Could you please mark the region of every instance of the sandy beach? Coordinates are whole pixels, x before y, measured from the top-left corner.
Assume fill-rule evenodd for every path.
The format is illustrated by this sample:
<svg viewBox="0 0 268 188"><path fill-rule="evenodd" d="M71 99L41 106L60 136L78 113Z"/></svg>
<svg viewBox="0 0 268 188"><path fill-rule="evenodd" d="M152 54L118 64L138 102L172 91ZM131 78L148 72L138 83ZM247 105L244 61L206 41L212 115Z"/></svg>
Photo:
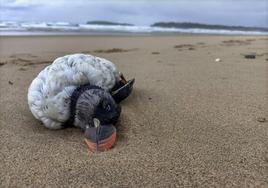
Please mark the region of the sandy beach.
<svg viewBox="0 0 268 188"><path fill-rule="evenodd" d="M0 167L0 187L41 187L45 185L50 187L197 187L268 187L268 73L268 36L242 36L164 35L130 36L48 36L0 37ZM122 112L118 126L118 139L114 148L106 152L95 154L89 153L83 141L83 133L80 129L72 128L55 131L47 129L32 116L27 103L27 91L31 82L39 72L56 58L70 53L87 53L106 58L114 62L127 78L137 78L132 96L122 103ZM256 59L245 59L244 54L256 54ZM220 58L221 62L215 62L215 58Z"/></svg>

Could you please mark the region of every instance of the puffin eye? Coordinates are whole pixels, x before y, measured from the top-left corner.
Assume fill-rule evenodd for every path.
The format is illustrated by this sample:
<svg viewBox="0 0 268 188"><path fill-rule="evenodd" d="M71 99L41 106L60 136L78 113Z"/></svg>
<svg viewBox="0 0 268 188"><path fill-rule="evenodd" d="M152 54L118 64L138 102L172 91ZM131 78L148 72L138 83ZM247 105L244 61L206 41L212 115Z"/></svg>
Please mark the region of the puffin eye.
<svg viewBox="0 0 268 188"><path fill-rule="evenodd" d="M111 107L109 104L105 106L107 107L105 109L108 111L110 111Z"/></svg>
<svg viewBox="0 0 268 188"><path fill-rule="evenodd" d="M103 109L107 110L105 111L110 111L111 109L111 105L109 103L105 102L103 102Z"/></svg>

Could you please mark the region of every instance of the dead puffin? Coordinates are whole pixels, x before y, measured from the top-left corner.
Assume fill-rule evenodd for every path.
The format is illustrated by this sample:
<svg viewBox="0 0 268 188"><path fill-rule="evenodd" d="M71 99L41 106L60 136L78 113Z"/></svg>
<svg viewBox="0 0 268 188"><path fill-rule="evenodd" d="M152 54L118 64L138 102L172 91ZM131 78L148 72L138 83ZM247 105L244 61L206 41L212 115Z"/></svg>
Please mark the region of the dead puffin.
<svg viewBox="0 0 268 188"><path fill-rule="evenodd" d="M57 58L53 63L42 70L32 82L28 90L28 104L31 111L35 118L43 122L44 126L50 129L59 129L73 126L78 127L85 131L85 141L90 151L101 151L110 149L116 141L116 130L113 125L117 122L121 112L120 102L129 96L133 87L134 79L127 81L114 64L106 59L84 54L73 54Z"/></svg>

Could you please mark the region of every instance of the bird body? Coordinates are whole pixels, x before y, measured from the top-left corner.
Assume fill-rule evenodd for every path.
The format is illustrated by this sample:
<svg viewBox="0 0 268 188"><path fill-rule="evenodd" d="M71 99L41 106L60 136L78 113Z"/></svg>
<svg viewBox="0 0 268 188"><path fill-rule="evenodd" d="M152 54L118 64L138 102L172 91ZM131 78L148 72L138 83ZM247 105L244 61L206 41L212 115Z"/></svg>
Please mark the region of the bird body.
<svg viewBox="0 0 268 188"><path fill-rule="evenodd" d="M80 54L74 54L57 58L53 63L40 72L36 78L32 82L28 90L28 103L31 111L36 118L41 121L47 128L54 129L58 129L62 128L64 123L70 118L71 111L70 110L71 98L74 91L79 87L86 84L99 87L108 92L120 81L120 74L116 66L111 62L105 59L90 55ZM93 97L93 91L90 92L82 97ZM99 102L100 99L93 99ZM76 123L75 126L79 126L79 123ZM83 103L82 99L79 100Z"/></svg>

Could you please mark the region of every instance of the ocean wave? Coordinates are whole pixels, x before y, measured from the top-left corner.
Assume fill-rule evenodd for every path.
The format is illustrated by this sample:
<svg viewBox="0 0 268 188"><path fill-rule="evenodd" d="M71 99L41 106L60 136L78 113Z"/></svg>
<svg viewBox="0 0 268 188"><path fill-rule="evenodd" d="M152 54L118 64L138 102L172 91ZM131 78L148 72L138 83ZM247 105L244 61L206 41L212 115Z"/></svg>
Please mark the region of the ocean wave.
<svg viewBox="0 0 268 188"><path fill-rule="evenodd" d="M135 26L113 25L99 25L79 24L75 24L67 22L16 22L2 21L0 24L0 35L8 35L8 30L11 33L18 32L17 35L18 35L23 31L25 32L30 31L34 31L41 32L44 34L47 32L61 32L59 31L68 32L80 32L78 33L85 32L108 32L106 33L113 32L136 33L178 33L201 34L210 34L233 35L268 35L268 32L256 31L249 31L227 30L206 29L194 28L189 29L175 28L169 28L150 26Z"/></svg>

